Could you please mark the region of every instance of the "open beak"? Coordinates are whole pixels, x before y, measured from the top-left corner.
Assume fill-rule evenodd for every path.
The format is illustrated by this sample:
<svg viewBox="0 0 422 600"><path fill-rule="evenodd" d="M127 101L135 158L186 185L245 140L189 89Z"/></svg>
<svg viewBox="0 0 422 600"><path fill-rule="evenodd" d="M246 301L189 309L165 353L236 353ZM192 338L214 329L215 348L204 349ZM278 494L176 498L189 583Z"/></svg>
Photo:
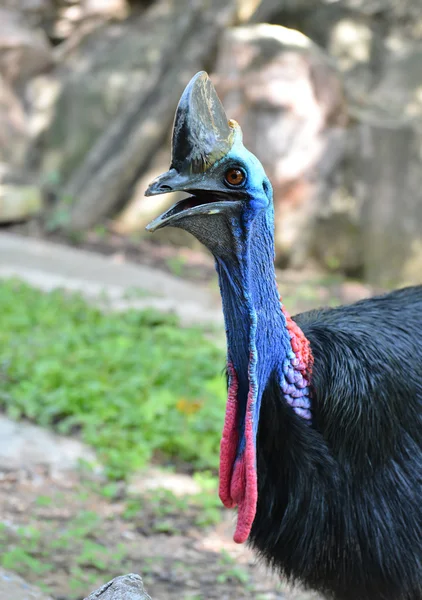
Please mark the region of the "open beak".
<svg viewBox="0 0 422 600"><path fill-rule="evenodd" d="M170 170L155 179L146 190L145 195L150 196L178 191L189 192L190 196L180 201L150 223L145 229L152 232L167 225L180 226L181 221L193 216L216 214L233 204L233 200L229 200L229 195L210 179L206 177L207 171L230 151L235 137L235 128L229 122L211 80L205 72L199 72L194 76L185 89L177 107L173 129L172 144L172 157Z"/></svg>

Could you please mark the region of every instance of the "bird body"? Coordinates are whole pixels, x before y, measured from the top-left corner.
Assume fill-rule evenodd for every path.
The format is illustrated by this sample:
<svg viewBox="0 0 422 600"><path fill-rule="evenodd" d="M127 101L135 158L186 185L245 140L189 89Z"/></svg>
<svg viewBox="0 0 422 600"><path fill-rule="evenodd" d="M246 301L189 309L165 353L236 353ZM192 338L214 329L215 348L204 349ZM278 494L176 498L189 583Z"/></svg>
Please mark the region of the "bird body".
<svg viewBox="0 0 422 600"><path fill-rule="evenodd" d="M308 425L286 405L276 381L270 380L263 394L257 445L258 499L257 510L250 537L251 544L284 575L339 600L420 600L422 596L422 509L421 420L422 380L420 369L422 358L421 332L422 285L334 309L312 311L294 317L310 343L314 360L311 379L312 427Z"/></svg>
<svg viewBox="0 0 422 600"><path fill-rule="evenodd" d="M274 221L271 185L258 159L243 146L239 125L228 120L207 75L199 72L186 87L175 116L171 170L157 178L146 191L150 195L183 189L193 194L175 205L149 225L150 231L168 225L185 228L206 245L215 257L223 304L227 338L228 399L220 453L220 498L226 507L238 507L238 519L234 539L239 543L247 541L268 563L286 577L338 600L422 600L422 338L422 286L407 288L348 306L308 312L291 319L280 300L274 269Z"/></svg>

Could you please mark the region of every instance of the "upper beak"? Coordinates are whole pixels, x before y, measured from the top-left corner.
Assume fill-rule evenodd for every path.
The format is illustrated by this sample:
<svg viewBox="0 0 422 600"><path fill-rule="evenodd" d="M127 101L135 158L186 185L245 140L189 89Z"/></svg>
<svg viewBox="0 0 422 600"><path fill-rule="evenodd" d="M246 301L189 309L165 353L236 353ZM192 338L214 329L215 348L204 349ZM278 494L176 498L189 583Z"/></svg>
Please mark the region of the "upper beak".
<svg viewBox="0 0 422 600"><path fill-rule="evenodd" d="M189 177L181 175L173 167L170 170L160 175L152 181L145 192L145 196L151 196L178 191L184 191L188 189L191 182Z"/></svg>

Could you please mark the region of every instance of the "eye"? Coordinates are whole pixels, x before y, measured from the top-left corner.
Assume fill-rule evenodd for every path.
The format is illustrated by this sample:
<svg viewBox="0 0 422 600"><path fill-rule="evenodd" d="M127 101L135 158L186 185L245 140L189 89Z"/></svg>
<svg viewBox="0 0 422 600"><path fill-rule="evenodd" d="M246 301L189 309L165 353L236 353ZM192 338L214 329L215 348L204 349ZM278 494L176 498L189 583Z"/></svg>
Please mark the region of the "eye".
<svg viewBox="0 0 422 600"><path fill-rule="evenodd" d="M233 186L238 186L244 183L246 177L245 173L242 169L238 168L229 168L225 173L225 181L228 185Z"/></svg>

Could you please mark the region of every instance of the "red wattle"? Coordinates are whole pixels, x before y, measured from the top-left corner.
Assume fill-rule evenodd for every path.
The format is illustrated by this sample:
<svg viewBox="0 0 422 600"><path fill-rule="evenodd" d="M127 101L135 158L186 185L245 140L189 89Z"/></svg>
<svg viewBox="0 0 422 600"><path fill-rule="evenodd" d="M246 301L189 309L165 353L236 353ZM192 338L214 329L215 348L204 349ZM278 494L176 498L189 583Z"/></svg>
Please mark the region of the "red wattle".
<svg viewBox="0 0 422 600"><path fill-rule="evenodd" d="M243 483L242 496L238 501L238 517L236 530L234 536L235 543L242 543L246 541L249 536L256 513L258 495L257 486L256 455L255 442L253 430L253 406L255 399L254 390L250 389L248 395L245 422L245 448L242 457L242 467L241 471L243 478Z"/></svg>
<svg viewBox="0 0 422 600"><path fill-rule="evenodd" d="M229 375L229 389L225 421L220 449L220 476L219 495L222 502L228 509L238 505L238 518L236 530L234 536L234 541L241 544L247 540L256 514L257 494L257 481L255 444L253 432L253 410L254 394L252 389L248 395L244 427L245 437L245 447L240 457L236 458L237 456L239 438L237 418L238 406L237 396L238 386L237 377L233 365L229 363L228 367Z"/></svg>
<svg viewBox="0 0 422 600"><path fill-rule="evenodd" d="M238 405L237 400L238 383L236 374L232 364L228 362L229 385L227 402L225 420L220 447L219 489L219 496L223 504L227 508L232 508L237 505L231 494L231 486L233 467L236 457L239 437L238 433L237 422Z"/></svg>
<svg viewBox="0 0 422 600"><path fill-rule="evenodd" d="M256 513L258 494L255 437L253 429L253 420L255 411L256 391L254 385L255 381L252 375L255 365L255 354L251 352L249 360L249 390L245 415L244 429L245 443L242 453L238 455L239 436L238 409L238 381L236 372L232 363L228 362L229 386L225 420L220 448L219 495L224 506L228 508L238 507L238 519L234 539L235 543L243 543L248 539ZM295 366L302 376L308 378L311 374L313 363L313 358L309 342L299 327L282 306L291 343L292 349L296 356L297 362Z"/></svg>

